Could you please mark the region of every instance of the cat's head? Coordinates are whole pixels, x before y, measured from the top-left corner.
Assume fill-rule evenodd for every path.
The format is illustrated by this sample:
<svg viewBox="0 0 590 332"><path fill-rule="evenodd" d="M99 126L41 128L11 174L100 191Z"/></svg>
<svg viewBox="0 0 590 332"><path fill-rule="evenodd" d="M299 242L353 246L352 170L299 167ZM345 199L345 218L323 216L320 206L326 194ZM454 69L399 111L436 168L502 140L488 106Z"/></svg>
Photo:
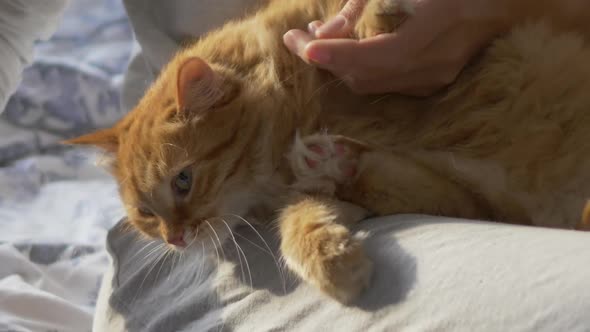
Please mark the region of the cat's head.
<svg viewBox="0 0 590 332"><path fill-rule="evenodd" d="M122 199L125 204L129 221L143 233L155 238L160 237L169 243L181 246L187 242L187 230L198 230L204 235L212 236L212 231L227 233L225 222L236 223L237 215L244 215L258 197L253 188L255 179L260 178L255 164L259 155L257 140L258 130L256 120L246 111L248 102L243 95L245 82L241 81L225 68L209 64L198 57L179 56L165 68L159 78L150 88L134 110L127 115L113 127L70 140L65 143L98 146L114 157L110 169L118 182Z"/></svg>

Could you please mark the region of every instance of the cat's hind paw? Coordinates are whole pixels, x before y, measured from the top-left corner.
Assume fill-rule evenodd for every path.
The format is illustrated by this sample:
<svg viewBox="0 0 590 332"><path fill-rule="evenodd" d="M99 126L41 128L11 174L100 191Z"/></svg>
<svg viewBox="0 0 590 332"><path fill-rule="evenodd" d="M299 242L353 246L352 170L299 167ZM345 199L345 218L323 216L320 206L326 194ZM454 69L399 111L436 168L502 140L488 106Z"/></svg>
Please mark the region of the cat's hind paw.
<svg viewBox="0 0 590 332"><path fill-rule="evenodd" d="M357 166L360 153L369 148L359 142L341 136L322 134L316 134L304 137L296 136L294 144L288 156L292 170L296 178L293 188L300 191L309 193L313 192L334 195L337 184L343 184L354 179L357 173Z"/></svg>
<svg viewBox="0 0 590 332"><path fill-rule="evenodd" d="M364 9L362 14L357 23L355 29L356 36L360 39L369 38L381 34L394 32L408 17L414 13L412 1L408 0L369 0Z"/></svg>

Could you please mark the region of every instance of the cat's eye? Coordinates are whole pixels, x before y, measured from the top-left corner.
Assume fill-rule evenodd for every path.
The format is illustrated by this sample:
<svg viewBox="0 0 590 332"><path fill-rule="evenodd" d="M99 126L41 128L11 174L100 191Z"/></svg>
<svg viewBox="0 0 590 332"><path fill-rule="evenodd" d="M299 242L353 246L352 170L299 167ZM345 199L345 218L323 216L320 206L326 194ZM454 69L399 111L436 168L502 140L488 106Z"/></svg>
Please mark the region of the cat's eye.
<svg viewBox="0 0 590 332"><path fill-rule="evenodd" d="M175 192L179 195L183 196L187 195L190 191L192 186L192 173L191 169L187 168L182 171L174 178L172 182L172 186Z"/></svg>
<svg viewBox="0 0 590 332"><path fill-rule="evenodd" d="M144 217L145 218L154 217L155 215L152 211L144 207L138 207L137 210L140 216Z"/></svg>

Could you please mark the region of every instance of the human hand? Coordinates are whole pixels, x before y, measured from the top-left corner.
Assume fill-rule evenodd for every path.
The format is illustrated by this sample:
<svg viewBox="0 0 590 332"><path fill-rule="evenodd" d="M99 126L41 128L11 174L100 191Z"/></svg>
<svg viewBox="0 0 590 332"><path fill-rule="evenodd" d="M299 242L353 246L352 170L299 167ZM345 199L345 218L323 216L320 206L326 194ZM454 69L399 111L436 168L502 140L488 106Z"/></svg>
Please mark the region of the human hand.
<svg viewBox="0 0 590 332"><path fill-rule="evenodd" d="M353 91L363 94L393 92L419 96L428 95L453 82L462 69L473 56L496 36L509 28L514 20L506 0L406 0L413 9L413 14L393 33L382 34L374 37L361 40L347 38L353 31L356 23L367 1L382 1L380 0L349 0L338 16L323 24L317 21L309 24L308 31L292 30L284 34L285 45L293 52L307 62L330 71L345 82Z"/></svg>

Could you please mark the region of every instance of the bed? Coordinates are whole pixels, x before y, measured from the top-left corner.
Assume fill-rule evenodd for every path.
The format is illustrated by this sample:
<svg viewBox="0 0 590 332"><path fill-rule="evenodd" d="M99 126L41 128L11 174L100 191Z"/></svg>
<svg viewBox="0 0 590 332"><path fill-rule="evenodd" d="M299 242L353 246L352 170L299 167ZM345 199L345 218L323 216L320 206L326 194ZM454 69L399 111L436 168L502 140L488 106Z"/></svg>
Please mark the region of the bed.
<svg viewBox="0 0 590 332"><path fill-rule="evenodd" d="M116 187L111 178L93 163L101 158L82 150L66 149L58 144L59 140L111 124L123 115L119 102L119 92L123 74L133 47L132 32L121 1L73 0L66 10L57 33L48 41L35 45L36 56L33 65L25 70L22 82L0 117L0 331L90 331L96 298L101 278L108 264L104 243L107 231L123 214Z"/></svg>
<svg viewBox="0 0 590 332"><path fill-rule="evenodd" d="M358 229L367 232L366 250L376 267L371 286L352 307L342 306L319 293L277 265L277 239L271 231L245 227L237 230L236 239L249 262L242 261L236 245L230 241L224 248L225 258L193 250L182 256L162 256L155 251L160 242L150 242L124 227L123 212L114 181L95 164L102 156L60 146L59 140L113 124L125 112L120 103L132 105L153 73L162 66L184 36L205 30L243 11L235 0L202 1L186 0L126 0L126 6L136 27L135 36L143 46L144 57L137 56L132 31L119 0L73 0L57 33L47 42L36 44L37 60L24 74L23 82L0 118L0 331L84 332L155 331L401 331L590 331L590 294L588 290L590 249L587 233L516 226L426 216L402 215L363 222ZM135 89L119 94L128 62ZM200 21L194 16L205 12Z"/></svg>

